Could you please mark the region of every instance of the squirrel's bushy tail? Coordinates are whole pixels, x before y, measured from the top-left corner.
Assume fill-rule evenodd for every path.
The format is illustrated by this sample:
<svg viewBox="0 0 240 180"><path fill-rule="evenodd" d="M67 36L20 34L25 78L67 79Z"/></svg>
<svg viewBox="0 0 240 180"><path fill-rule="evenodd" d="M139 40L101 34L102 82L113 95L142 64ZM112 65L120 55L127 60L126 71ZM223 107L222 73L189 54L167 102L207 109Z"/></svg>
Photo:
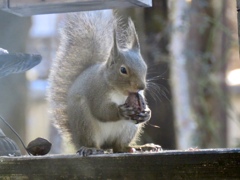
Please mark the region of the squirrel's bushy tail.
<svg viewBox="0 0 240 180"><path fill-rule="evenodd" d="M49 80L50 85L48 91L48 97L50 104L52 113L52 117L56 125L63 131L68 132L69 129L67 113L67 94L70 87L76 78L89 66L95 63L100 62L106 61L110 55L111 50L113 42L113 31L116 21L113 14L111 10L105 10L101 11L97 11L74 13L68 14L66 18L64 26L61 32L60 46L57 52L56 58L53 63L50 75Z"/></svg>

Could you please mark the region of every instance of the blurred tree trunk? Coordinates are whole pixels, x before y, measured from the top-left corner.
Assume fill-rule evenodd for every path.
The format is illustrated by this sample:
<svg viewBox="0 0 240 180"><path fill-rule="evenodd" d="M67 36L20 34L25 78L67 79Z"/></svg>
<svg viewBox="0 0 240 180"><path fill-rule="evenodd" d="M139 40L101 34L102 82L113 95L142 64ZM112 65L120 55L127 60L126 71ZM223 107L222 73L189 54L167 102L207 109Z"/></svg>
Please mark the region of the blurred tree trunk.
<svg viewBox="0 0 240 180"><path fill-rule="evenodd" d="M24 74L14 74L0 79L0 113L12 126L19 134L25 142L26 128L26 113L27 91L27 82ZM31 25L31 21L30 17L26 18L20 17L4 12L0 11L0 47L6 49L10 52L25 52L25 47L28 35L28 31ZM12 131L1 122L0 125L6 135L15 141L19 146L23 153L22 145L19 142L19 141L13 133Z"/></svg>
<svg viewBox="0 0 240 180"><path fill-rule="evenodd" d="M228 104L227 95L227 90L225 82L226 64L226 57L228 46L226 35L224 29L226 26L226 14L227 0L221 0L216 3L212 0L192 0L191 10L189 15L190 19L190 24L189 31L186 43L186 51L185 53L187 60L188 71L189 77L190 97L194 118L197 123L197 131L193 139L196 145L201 148L226 147L226 132L227 102Z"/></svg>
<svg viewBox="0 0 240 180"><path fill-rule="evenodd" d="M187 67L188 61L185 55L185 47L184 42L187 42L186 37L188 29L188 14L187 14L189 6L185 0L171 0L170 8L171 12L171 41L170 45L171 57L171 79L174 104L175 117L176 121L175 125L176 129L177 144L179 149L186 149L193 146L192 137L194 135L196 128L196 124L194 120L191 103L190 96L190 90L189 75Z"/></svg>
<svg viewBox="0 0 240 180"><path fill-rule="evenodd" d="M152 110L152 118L150 124L159 126L161 128L157 128L150 125L147 126L145 131L148 136L147 137L151 137L151 141L157 144L159 144L165 149L176 149L176 145L174 123L172 98L169 77L169 69L170 62L168 49L170 32L168 4L168 0L153 0L153 8L145 8L145 23L146 43L145 41L147 59L146 57L149 68L148 78L149 80L149 89L147 92L147 96L149 105ZM149 139L145 138L145 143Z"/></svg>
<svg viewBox="0 0 240 180"><path fill-rule="evenodd" d="M152 116L151 120L147 124L144 129L144 133L141 139L141 143L147 143L152 142L161 145L165 149L176 149L175 139L175 135L173 117L173 111L171 99L171 93L169 83L169 54L167 49L169 41L169 30L168 11L167 0L153 0L153 7L151 8L139 9L141 8L131 9L127 10L129 15L133 18L140 41L141 49L143 55L149 67L147 79L149 80L149 85L146 96L151 110L152 110ZM158 126L161 128L154 127L154 125Z"/></svg>

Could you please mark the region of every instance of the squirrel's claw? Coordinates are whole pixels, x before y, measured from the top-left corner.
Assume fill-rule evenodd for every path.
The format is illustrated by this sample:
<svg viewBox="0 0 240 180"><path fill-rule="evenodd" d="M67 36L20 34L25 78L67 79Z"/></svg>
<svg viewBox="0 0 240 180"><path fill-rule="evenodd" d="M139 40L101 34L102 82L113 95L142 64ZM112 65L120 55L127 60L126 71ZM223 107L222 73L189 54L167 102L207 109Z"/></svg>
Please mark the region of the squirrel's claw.
<svg viewBox="0 0 240 180"><path fill-rule="evenodd" d="M162 151L162 147L156 144L150 143L146 144L137 146L132 146L132 149L133 147L136 151L145 152L160 152Z"/></svg>
<svg viewBox="0 0 240 180"><path fill-rule="evenodd" d="M142 123L149 120L151 116L151 111L143 111L145 112L140 112L140 113L135 115L133 118L133 120L136 120L136 124L141 123Z"/></svg>
<svg viewBox="0 0 240 180"><path fill-rule="evenodd" d="M125 104L119 106L119 111L121 116L127 119L131 119L131 116L136 114L136 111L135 113L134 108Z"/></svg>
<svg viewBox="0 0 240 180"><path fill-rule="evenodd" d="M82 146L77 152L78 155L81 156L87 156L91 155L104 154L104 151L101 149L94 148L90 148Z"/></svg>
<svg viewBox="0 0 240 180"><path fill-rule="evenodd" d="M124 117L126 119L131 120L129 119L136 121L136 124L141 123L142 123L149 120L151 116L151 111L149 110L147 110L140 112L136 110L134 110L134 108L126 104L124 104L119 106L119 111L122 117Z"/></svg>

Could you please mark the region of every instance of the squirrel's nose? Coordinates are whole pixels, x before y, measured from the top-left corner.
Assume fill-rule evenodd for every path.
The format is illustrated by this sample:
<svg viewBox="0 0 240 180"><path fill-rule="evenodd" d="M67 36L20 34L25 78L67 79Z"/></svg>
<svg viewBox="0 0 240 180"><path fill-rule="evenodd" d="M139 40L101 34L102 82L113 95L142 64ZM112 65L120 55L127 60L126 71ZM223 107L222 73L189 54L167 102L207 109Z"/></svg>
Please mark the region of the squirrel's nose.
<svg viewBox="0 0 240 180"><path fill-rule="evenodd" d="M131 82L132 91L137 92L145 89L146 87L146 86L145 82Z"/></svg>
<svg viewBox="0 0 240 180"><path fill-rule="evenodd" d="M137 89L140 90L144 90L146 87L145 83L138 83L137 85Z"/></svg>

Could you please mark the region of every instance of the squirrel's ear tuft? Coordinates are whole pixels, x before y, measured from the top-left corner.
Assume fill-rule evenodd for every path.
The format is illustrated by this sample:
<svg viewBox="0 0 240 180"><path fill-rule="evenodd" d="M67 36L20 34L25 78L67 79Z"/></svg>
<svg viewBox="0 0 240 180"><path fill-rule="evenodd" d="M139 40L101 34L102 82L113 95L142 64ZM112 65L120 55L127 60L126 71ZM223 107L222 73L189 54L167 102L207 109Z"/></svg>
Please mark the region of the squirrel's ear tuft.
<svg viewBox="0 0 240 180"><path fill-rule="evenodd" d="M128 25L129 31L130 37L129 35L131 45L130 46L131 48L136 50L140 50L140 47L138 38L135 28L133 21L132 22L131 18L128 19Z"/></svg>
<svg viewBox="0 0 240 180"><path fill-rule="evenodd" d="M109 67L110 66L113 65L115 62L118 56L119 51L118 48L118 44L116 30L113 30L113 45L112 47L110 56L107 63Z"/></svg>

